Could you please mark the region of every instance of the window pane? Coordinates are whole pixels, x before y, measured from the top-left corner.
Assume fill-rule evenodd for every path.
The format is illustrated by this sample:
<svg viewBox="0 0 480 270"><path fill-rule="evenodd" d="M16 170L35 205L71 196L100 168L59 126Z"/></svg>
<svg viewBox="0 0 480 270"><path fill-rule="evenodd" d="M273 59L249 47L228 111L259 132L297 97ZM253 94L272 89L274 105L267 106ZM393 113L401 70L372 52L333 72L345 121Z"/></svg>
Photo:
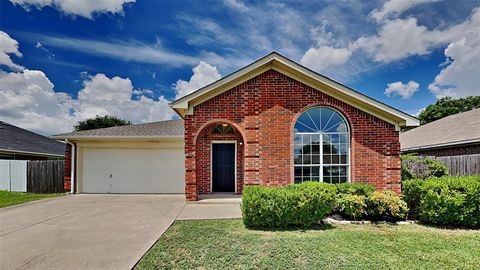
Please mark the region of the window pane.
<svg viewBox="0 0 480 270"><path fill-rule="evenodd" d="M328 126L330 121L333 116L334 112L333 110L326 108L322 108L321 111L321 130L325 132L326 127Z"/></svg>
<svg viewBox="0 0 480 270"><path fill-rule="evenodd" d="M302 166L303 176L303 181L309 181L310 179L310 170L311 168L307 166L303 167Z"/></svg>
<svg viewBox="0 0 480 270"><path fill-rule="evenodd" d="M294 128L296 131L297 132L318 132L318 131L308 115L305 113L298 118Z"/></svg>
<svg viewBox="0 0 480 270"><path fill-rule="evenodd" d="M331 174L330 166L324 166L323 169L323 175L326 176L330 176Z"/></svg>
<svg viewBox="0 0 480 270"><path fill-rule="evenodd" d="M320 155L312 155L312 164L320 164Z"/></svg>
<svg viewBox="0 0 480 270"><path fill-rule="evenodd" d="M320 145L312 145L312 154L320 154Z"/></svg>
<svg viewBox="0 0 480 270"><path fill-rule="evenodd" d="M347 176L347 166L340 166L339 169L339 175L342 176Z"/></svg>
<svg viewBox="0 0 480 270"><path fill-rule="evenodd" d="M294 148L294 154L301 154L302 152L302 145L295 145Z"/></svg>
<svg viewBox="0 0 480 270"><path fill-rule="evenodd" d="M328 155L323 155L323 163L326 164L332 164L331 159L331 155L327 154Z"/></svg>
<svg viewBox="0 0 480 270"><path fill-rule="evenodd" d="M307 165L311 164L311 156L309 155L302 155L303 157L303 163L301 163Z"/></svg>
<svg viewBox="0 0 480 270"><path fill-rule="evenodd" d="M317 176L317 178L320 174L320 167L316 166L312 166L314 167L311 167L311 172L312 176L315 176L313 177Z"/></svg>
<svg viewBox="0 0 480 270"><path fill-rule="evenodd" d="M332 155L332 164L339 164L340 160L339 156L337 155Z"/></svg>
<svg viewBox="0 0 480 270"><path fill-rule="evenodd" d="M347 155L341 155L340 158L340 164L348 164L347 157Z"/></svg>
<svg viewBox="0 0 480 270"><path fill-rule="evenodd" d="M302 167L296 166L294 168L294 176L297 177L301 177L302 175Z"/></svg>

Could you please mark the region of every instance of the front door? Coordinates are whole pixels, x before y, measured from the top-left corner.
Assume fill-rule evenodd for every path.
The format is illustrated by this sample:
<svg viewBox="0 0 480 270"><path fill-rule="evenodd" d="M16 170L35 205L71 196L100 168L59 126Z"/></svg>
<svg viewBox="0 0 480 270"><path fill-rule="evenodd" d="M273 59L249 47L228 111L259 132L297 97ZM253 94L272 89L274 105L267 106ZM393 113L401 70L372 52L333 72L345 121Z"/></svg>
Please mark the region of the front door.
<svg viewBox="0 0 480 270"><path fill-rule="evenodd" d="M235 143L213 143L212 146L212 192L235 192Z"/></svg>

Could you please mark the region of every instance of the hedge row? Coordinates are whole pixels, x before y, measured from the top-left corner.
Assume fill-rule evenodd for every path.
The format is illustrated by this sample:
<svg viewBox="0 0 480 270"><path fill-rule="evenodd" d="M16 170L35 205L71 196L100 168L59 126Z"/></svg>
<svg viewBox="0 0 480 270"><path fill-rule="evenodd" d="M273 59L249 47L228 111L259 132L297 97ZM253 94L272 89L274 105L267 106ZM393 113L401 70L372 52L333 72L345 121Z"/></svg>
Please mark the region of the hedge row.
<svg viewBox="0 0 480 270"><path fill-rule="evenodd" d="M405 203L392 191L375 192L375 186L363 184L342 184L336 185L314 182L306 182L301 184L294 184L282 187L248 186L244 188L242 202L242 211L244 224L248 227L260 227L283 228L292 226L307 227L318 223L328 215L335 212L347 217L356 219L366 217L375 220L400 220L405 218L408 210Z"/></svg>
<svg viewBox="0 0 480 270"><path fill-rule="evenodd" d="M410 209L410 217L419 219L423 223L436 225L455 226L480 227L480 176L474 176L470 177L449 177L433 178L425 180L421 179L408 180L403 183L403 197Z"/></svg>

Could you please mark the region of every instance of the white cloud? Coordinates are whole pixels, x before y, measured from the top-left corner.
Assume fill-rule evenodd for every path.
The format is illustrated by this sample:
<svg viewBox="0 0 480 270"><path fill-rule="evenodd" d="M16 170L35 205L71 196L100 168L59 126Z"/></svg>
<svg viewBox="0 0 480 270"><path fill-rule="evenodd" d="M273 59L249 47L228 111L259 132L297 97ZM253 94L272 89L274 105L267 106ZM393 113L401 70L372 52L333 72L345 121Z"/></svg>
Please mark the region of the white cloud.
<svg viewBox="0 0 480 270"><path fill-rule="evenodd" d="M124 4L129 3L135 2L135 0L64 0L9 0L14 4L22 6L25 10L30 11L31 8L36 8L40 9L49 6L54 8L62 12L67 15L77 16L81 16L89 19L93 18L94 14L99 13L103 13L118 14L123 15L124 12L123 9Z"/></svg>
<svg viewBox="0 0 480 270"><path fill-rule="evenodd" d="M60 131L67 131L71 129L74 122L73 118L69 113L69 109L73 105L71 97L65 93L58 93L53 90L54 86L43 72L36 70L30 70L26 69L20 72L0 72L0 115L2 120L28 129L46 134L50 134Z"/></svg>
<svg viewBox="0 0 480 270"><path fill-rule="evenodd" d="M117 76L110 78L103 74L97 74L90 77L84 81L84 87L78 92L78 100L75 100L74 113L77 119L83 119L99 115L115 115L129 120L135 123L149 122L170 119L175 114L168 106L169 101L162 96L157 100L141 95L136 99L132 99L132 95L139 95L140 93L151 92L148 90L139 90L134 88L130 79L121 78Z"/></svg>
<svg viewBox="0 0 480 270"><path fill-rule="evenodd" d="M0 72L0 116L2 120L21 127L47 135L71 131L75 122L97 115L115 115L136 123L156 121L171 119L174 113L168 106L169 101L162 96L157 99L150 98L142 95L151 91L134 89L130 80L118 77L109 78L103 74L98 74L85 79L84 86L78 93L78 99L74 99L68 94L54 91L54 85L42 71L26 69L20 72ZM138 95L138 99L132 99L132 95Z"/></svg>
<svg viewBox="0 0 480 270"><path fill-rule="evenodd" d="M426 3L433 2L442 1L440 0L390 0L384 3L382 9L375 9L368 15L373 18L378 22L381 21L390 16L398 15L407 10L415 6Z"/></svg>
<svg viewBox="0 0 480 270"><path fill-rule="evenodd" d="M240 12L245 12L249 10L249 9L242 1L234 0L224 0L224 4L229 7Z"/></svg>
<svg viewBox="0 0 480 270"><path fill-rule="evenodd" d="M398 19L387 21L376 35L359 37L350 48L354 49L363 49L374 61L387 63L405 58L414 55L424 55L430 53L432 49L458 40L462 38L466 31L480 28L480 9L476 8L472 13L471 18L459 24L450 27L444 30L435 29L431 30L422 25L419 25L417 19L412 17L405 19Z"/></svg>
<svg viewBox="0 0 480 270"><path fill-rule="evenodd" d="M320 72L323 71L332 66L341 64L346 63L349 59L352 53L348 48L335 48L327 46L322 46L317 48L311 48L307 50L301 59L301 64Z"/></svg>
<svg viewBox="0 0 480 270"><path fill-rule="evenodd" d="M221 78L221 76L216 67L209 64L205 62L201 61L197 66L193 68L193 74L189 81L179 80L174 84L174 88L176 92L176 99L180 98L213 82Z"/></svg>
<svg viewBox="0 0 480 270"><path fill-rule="evenodd" d="M14 63L13 62L9 54L13 54L17 56L17 57L21 57L22 55L18 49L19 45L17 41L9 36L8 34L2 31L0 31L0 65L4 65L12 69L19 70L23 69L23 67Z"/></svg>
<svg viewBox="0 0 480 270"><path fill-rule="evenodd" d="M407 99L411 97L413 94L419 90L419 84L416 82L412 80L405 84L400 81L395 82L387 84L387 88L385 90L384 94L390 97L391 96L395 96L395 95L399 96L403 99Z"/></svg>
<svg viewBox="0 0 480 270"><path fill-rule="evenodd" d="M447 59L447 66L437 75L432 83L428 86L430 91L438 98L446 96L450 96L455 98L473 95L480 95L479 71L480 55L480 25L470 29L464 33L464 37L457 41L450 43L444 52ZM472 20L480 23L480 12L477 12L475 16Z"/></svg>
<svg viewBox="0 0 480 270"><path fill-rule="evenodd" d="M103 41L49 36L34 34L26 34L27 38L39 40L45 45L79 51L84 53L98 56L99 55L124 61L130 61L142 63L167 64L171 67L178 67L186 65L193 65L199 62L199 58L176 53L163 47L159 44L152 45L136 41L125 41L119 40Z"/></svg>

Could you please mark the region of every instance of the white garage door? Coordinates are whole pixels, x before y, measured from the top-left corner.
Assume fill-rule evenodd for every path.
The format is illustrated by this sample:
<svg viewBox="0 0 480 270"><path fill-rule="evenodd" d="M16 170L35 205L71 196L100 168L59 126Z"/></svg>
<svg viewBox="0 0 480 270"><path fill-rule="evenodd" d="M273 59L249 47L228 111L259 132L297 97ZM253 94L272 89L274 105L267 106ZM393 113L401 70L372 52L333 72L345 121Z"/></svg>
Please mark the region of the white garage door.
<svg viewBox="0 0 480 270"><path fill-rule="evenodd" d="M184 193L185 182L184 181L184 154L183 149L122 149L100 148L83 148L83 164L81 186L81 192L88 193Z"/></svg>

